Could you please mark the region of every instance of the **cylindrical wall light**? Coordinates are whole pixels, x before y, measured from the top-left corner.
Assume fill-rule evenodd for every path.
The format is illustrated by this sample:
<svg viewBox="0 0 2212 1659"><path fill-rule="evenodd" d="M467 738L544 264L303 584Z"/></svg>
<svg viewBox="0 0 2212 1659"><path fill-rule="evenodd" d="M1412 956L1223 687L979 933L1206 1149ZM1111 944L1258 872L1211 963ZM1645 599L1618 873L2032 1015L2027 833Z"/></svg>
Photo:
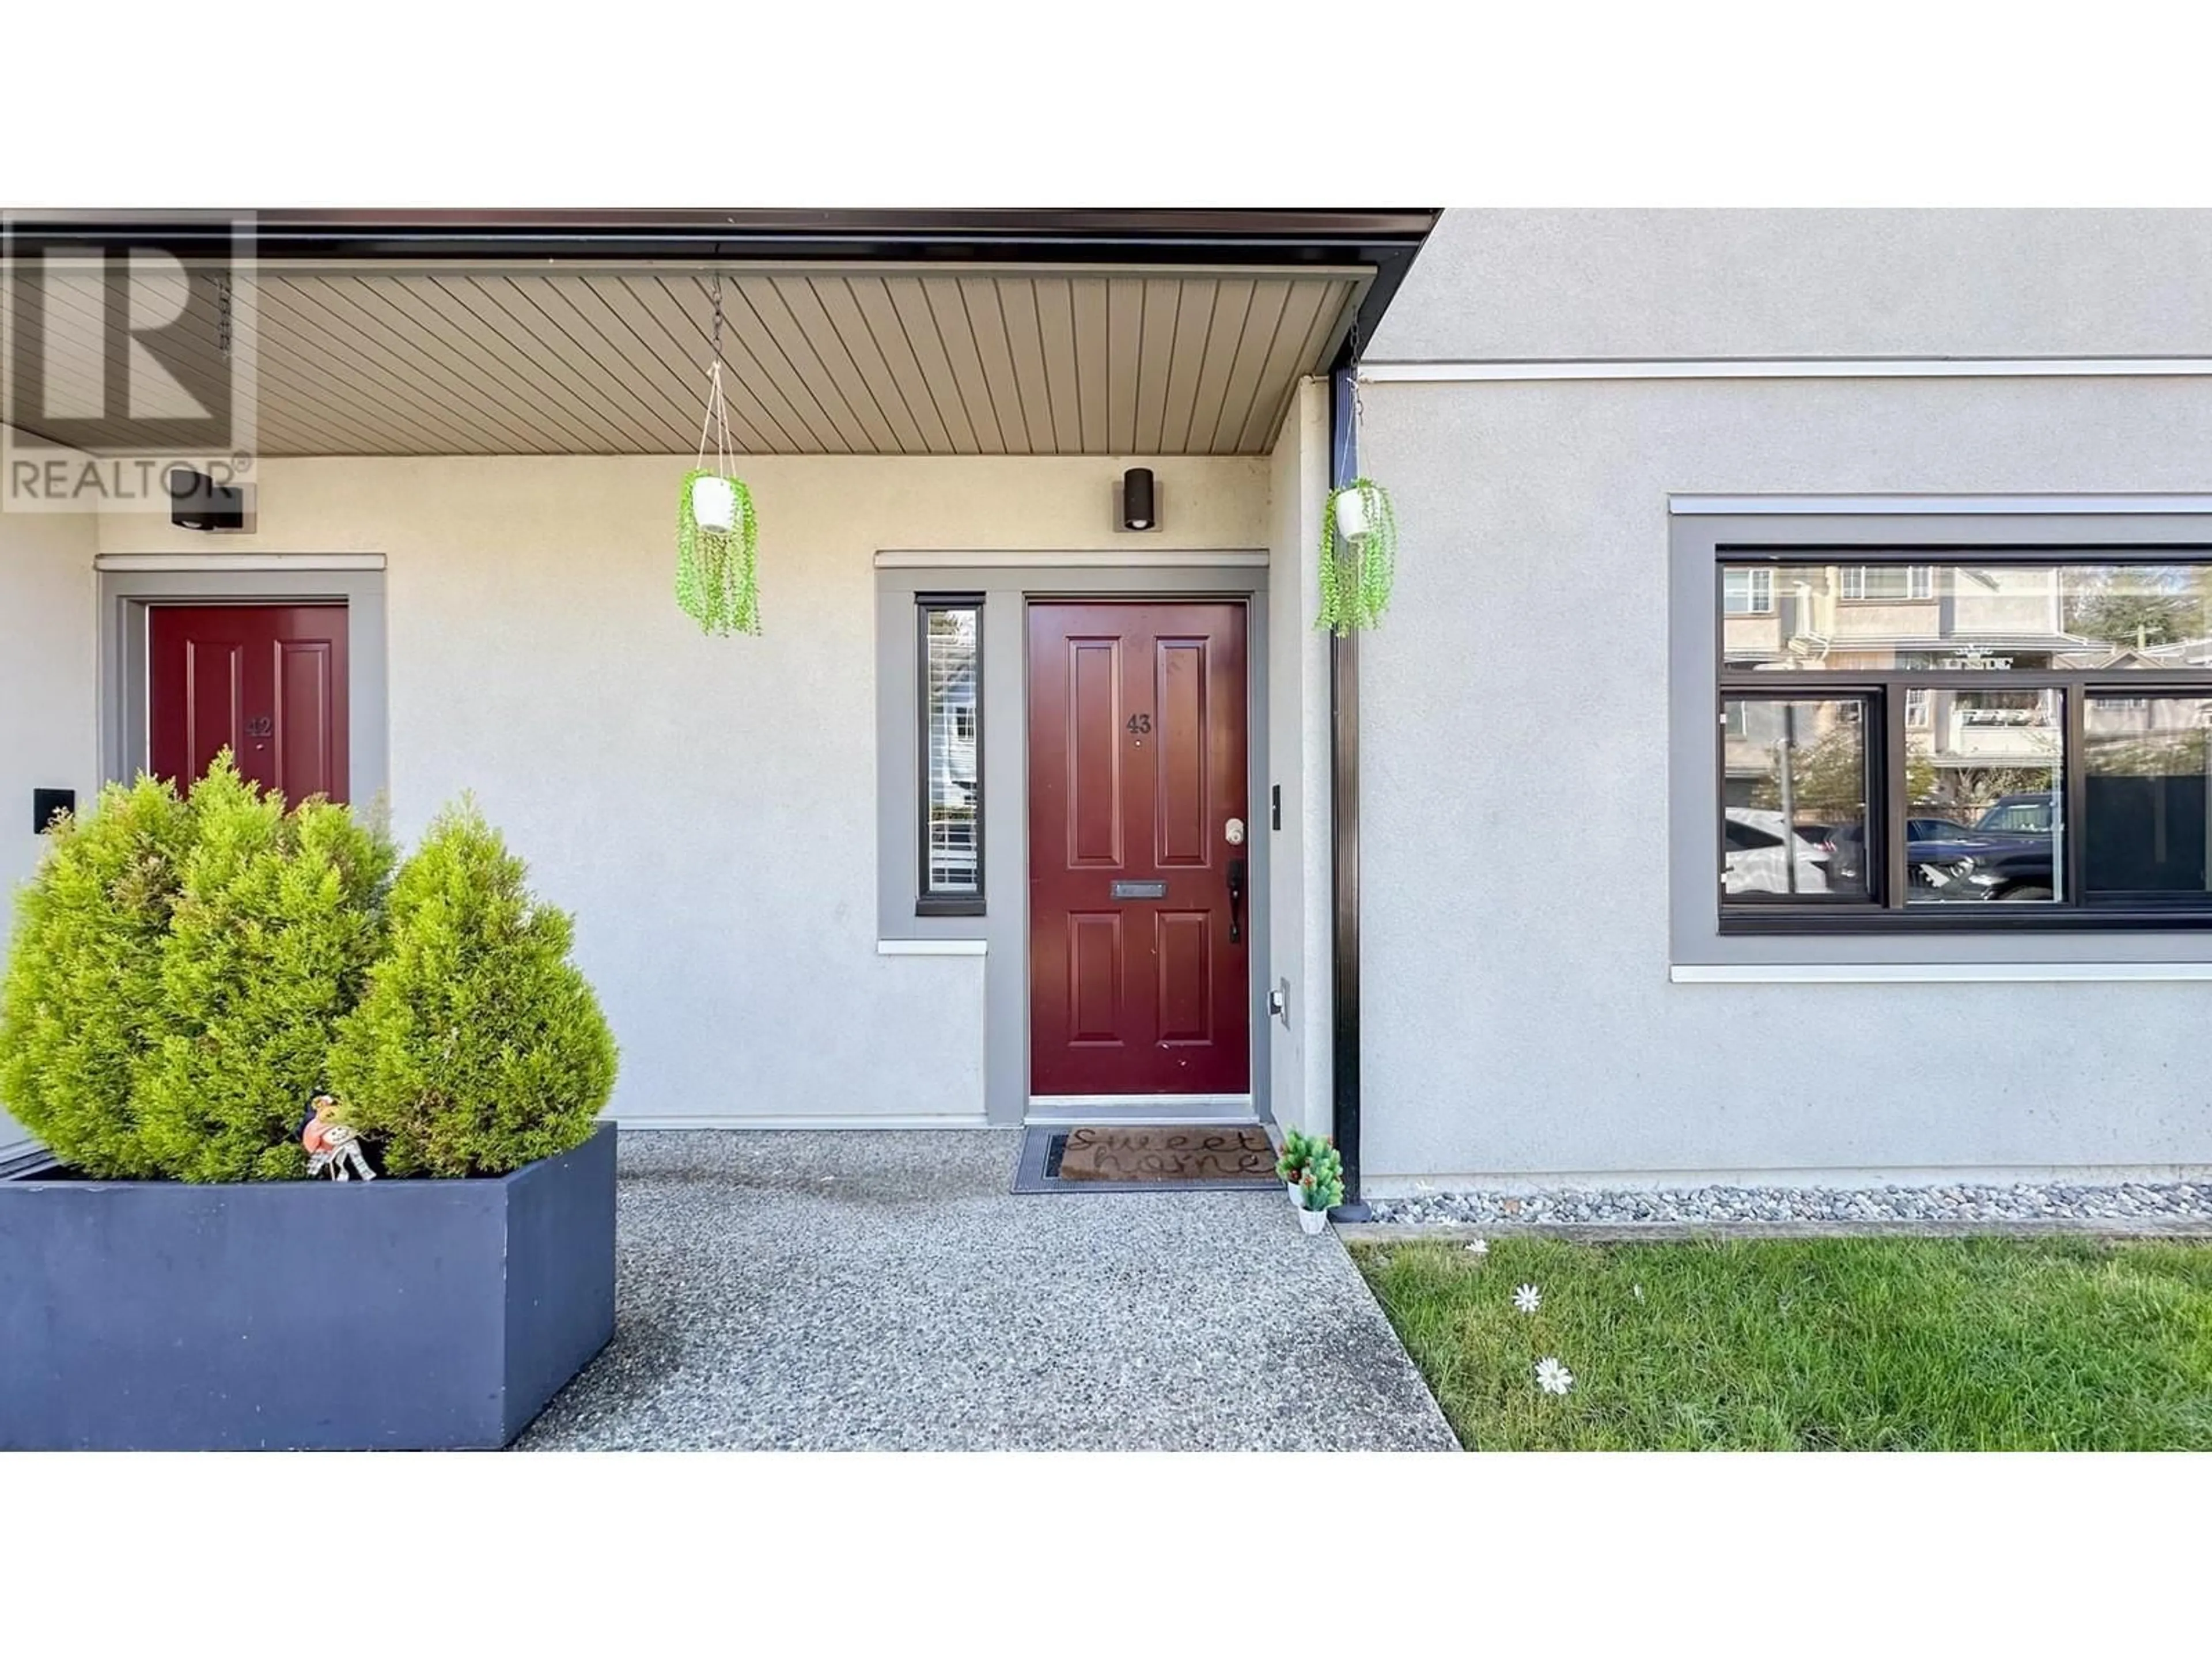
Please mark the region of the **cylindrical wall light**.
<svg viewBox="0 0 2212 1659"><path fill-rule="evenodd" d="M1121 482L1122 527L1130 531L1151 531L1158 527L1154 475L1150 468L1137 467L1126 471Z"/></svg>

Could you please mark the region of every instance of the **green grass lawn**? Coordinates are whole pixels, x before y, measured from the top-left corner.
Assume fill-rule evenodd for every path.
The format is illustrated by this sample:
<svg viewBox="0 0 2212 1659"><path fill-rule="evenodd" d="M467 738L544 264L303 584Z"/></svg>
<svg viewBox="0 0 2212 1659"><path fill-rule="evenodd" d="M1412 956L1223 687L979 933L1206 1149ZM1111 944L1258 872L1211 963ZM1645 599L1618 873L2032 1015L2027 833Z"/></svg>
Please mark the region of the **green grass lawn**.
<svg viewBox="0 0 2212 1659"><path fill-rule="evenodd" d="M1479 1257L1456 1242L1357 1245L1353 1255L1465 1445L1473 1449L2171 1449L2212 1448L2212 1246L2051 1240L1855 1240L1596 1245L1509 1238ZM1545 1356L1559 1358L1575 1379L1565 1397L1540 1392L1534 1367ZM1512 1291L1523 1282L1540 1287L1539 1311L1516 1311Z"/></svg>

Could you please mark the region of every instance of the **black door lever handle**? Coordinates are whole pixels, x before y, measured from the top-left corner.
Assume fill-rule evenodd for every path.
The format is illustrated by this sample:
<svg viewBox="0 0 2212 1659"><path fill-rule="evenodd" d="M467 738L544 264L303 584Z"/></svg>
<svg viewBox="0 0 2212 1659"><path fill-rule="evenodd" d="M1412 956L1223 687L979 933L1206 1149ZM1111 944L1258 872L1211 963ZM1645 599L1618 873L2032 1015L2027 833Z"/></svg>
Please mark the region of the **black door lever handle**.
<svg viewBox="0 0 2212 1659"><path fill-rule="evenodd" d="M1238 857L1230 860L1227 866L1227 884L1231 910L1229 942L1234 945L1243 941L1243 914L1246 880L1246 860Z"/></svg>

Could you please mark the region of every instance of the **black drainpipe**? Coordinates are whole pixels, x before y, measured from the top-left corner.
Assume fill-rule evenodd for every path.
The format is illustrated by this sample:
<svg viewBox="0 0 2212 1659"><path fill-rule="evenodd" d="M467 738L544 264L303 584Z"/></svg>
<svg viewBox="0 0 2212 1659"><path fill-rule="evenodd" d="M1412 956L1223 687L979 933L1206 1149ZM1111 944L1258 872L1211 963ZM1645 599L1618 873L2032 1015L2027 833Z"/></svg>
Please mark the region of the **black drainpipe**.
<svg viewBox="0 0 2212 1659"><path fill-rule="evenodd" d="M1329 639L1333 967L1333 1138L1342 1158L1346 1203L1333 1213L1340 1220L1365 1220L1370 1212L1360 1198L1360 1042L1358 635L1332 633ZM1356 359L1336 368L1332 376L1331 488L1341 488L1359 476L1352 415Z"/></svg>

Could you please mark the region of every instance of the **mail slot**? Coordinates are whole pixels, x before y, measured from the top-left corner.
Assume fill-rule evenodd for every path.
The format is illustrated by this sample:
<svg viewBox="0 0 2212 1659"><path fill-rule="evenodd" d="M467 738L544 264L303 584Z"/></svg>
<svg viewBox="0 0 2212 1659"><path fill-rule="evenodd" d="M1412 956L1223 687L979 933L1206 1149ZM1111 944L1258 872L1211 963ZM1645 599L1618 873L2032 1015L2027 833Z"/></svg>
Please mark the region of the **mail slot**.
<svg viewBox="0 0 2212 1659"><path fill-rule="evenodd" d="M1112 897L1116 900L1134 899L1164 899L1167 895L1165 880L1116 880L1112 884Z"/></svg>

